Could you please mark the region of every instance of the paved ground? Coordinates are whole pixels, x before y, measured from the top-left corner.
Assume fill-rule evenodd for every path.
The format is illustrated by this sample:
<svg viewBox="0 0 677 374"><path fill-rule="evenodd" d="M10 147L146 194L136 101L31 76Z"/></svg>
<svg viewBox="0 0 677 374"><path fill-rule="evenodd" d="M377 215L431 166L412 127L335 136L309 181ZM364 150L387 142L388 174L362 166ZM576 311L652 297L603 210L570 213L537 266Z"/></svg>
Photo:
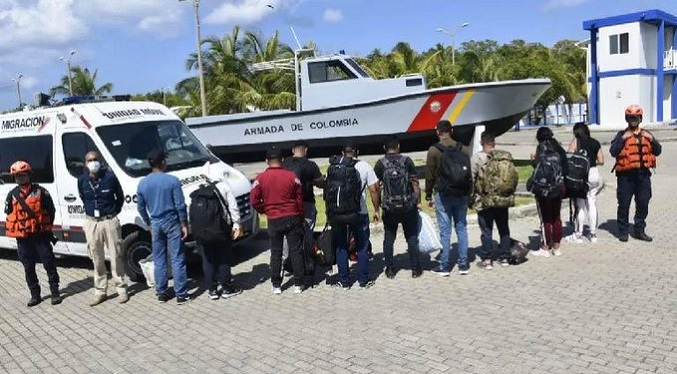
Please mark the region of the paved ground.
<svg viewBox="0 0 677 374"><path fill-rule="evenodd" d="M203 295L189 305L157 304L153 291L136 284L131 301L123 307L111 301L92 309L86 305L92 296L89 262L79 259L59 260L63 291L69 296L57 308L45 303L27 310L22 268L11 251L0 252L0 294L0 372L89 373L224 373L269 373L292 372L317 373L429 373L440 372L484 373L677 373L677 305L672 234L677 201L673 200L673 187L677 181L677 143L667 143L654 184L648 230L656 239L651 245L632 241L623 245L614 239L615 181L606 165L603 173L608 185L600 196L601 227L599 244L564 245L562 258L533 258L522 265L482 272L474 266L470 275L439 278L429 273L414 281L405 269L392 281L379 274L383 262L376 243L377 255L370 268L377 284L369 290L341 290L322 285L299 296L288 291L277 297L270 294L265 240L257 241L244 250L235 269L236 281L249 290L229 301L211 302ZM537 239L537 221L532 217L512 222L513 237L526 241ZM403 242L398 242L398 263L407 268ZM471 247L479 246L479 228L471 227Z"/></svg>

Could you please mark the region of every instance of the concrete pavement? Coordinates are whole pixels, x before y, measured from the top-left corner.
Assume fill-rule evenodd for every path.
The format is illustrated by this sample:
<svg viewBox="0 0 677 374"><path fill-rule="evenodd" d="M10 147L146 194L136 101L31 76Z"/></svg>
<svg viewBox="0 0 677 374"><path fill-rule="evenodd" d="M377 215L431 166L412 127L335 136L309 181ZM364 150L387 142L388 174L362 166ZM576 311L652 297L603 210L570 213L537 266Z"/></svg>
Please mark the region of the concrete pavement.
<svg viewBox="0 0 677 374"><path fill-rule="evenodd" d="M370 270L377 283L371 289L343 291L323 284L298 296L287 290L280 296L272 296L267 274L269 255L264 237L239 250L238 263L234 268L235 281L246 289L243 294L229 300L209 301L204 293L189 305L158 304L151 289L135 284L129 304L119 305L112 300L91 309L87 304L93 294L90 263L83 259L61 258L58 263L66 300L55 308L47 301L32 309L25 308L28 294L20 265L13 251L0 251L0 293L0 373L385 373L677 373L677 274L674 269L674 219L677 206L673 188L677 180L677 143L666 143L655 178L647 232L655 237L654 243L618 242L615 238L615 178L609 173L611 160L602 168L607 187L599 196L600 225L598 244L562 244L563 257L533 258L521 265L484 271L473 266L469 276L459 276L455 269L448 279L426 272L421 279L411 279L409 270L401 270L393 281L382 275L381 236L372 237L376 254ZM538 241L538 221L532 217L511 221L512 237L525 241ZM402 238L396 244L397 264L405 269L409 266ZM479 248L479 228L470 227L471 255ZM47 284L44 272L39 271L43 290ZM191 280L194 290L200 279Z"/></svg>

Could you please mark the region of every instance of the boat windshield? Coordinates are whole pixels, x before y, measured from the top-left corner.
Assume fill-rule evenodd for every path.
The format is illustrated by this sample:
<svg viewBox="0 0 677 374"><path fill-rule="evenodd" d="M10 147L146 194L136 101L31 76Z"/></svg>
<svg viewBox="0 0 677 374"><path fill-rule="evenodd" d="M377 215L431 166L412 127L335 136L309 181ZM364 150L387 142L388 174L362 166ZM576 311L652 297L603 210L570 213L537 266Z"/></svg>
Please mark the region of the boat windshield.
<svg viewBox="0 0 677 374"><path fill-rule="evenodd" d="M174 171L203 165L208 162L218 162L188 129L183 123L177 120L131 123L98 127L96 131L120 167L128 174L133 177L140 177L152 172L147 160L147 155L151 150L160 149L165 152L167 159L167 171Z"/></svg>
<svg viewBox="0 0 677 374"><path fill-rule="evenodd" d="M346 62L354 69L363 77L366 78L370 78L370 76L357 62L352 59L346 59Z"/></svg>

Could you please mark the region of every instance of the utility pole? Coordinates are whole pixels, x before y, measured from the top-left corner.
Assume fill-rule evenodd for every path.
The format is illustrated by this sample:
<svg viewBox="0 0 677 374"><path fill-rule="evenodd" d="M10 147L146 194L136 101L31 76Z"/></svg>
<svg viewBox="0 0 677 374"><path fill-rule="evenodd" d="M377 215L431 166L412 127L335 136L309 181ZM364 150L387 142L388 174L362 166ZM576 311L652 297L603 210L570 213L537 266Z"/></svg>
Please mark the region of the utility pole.
<svg viewBox="0 0 677 374"><path fill-rule="evenodd" d="M17 91L19 104L19 108L23 107L22 106L22 99L20 85L20 81L23 76L21 73L19 74L18 74L17 78L13 78L12 81L16 83L17 87Z"/></svg>
<svg viewBox="0 0 677 374"><path fill-rule="evenodd" d="M70 96L73 96L72 72L71 69L71 60L72 56L77 52L75 50L71 50L68 58L63 57L60 57L60 61L64 62L66 64L67 68L67 72L69 83L69 90Z"/></svg>
<svg viewBox="0 0 677 374"><path fill-rule="evenodd" d="M178 0L182 2L185 1L189 1L192 3L195 17L196 41L196 46L199 74L200 93L202 112L203 117L208 115L207 106L204 78L204 74L202 58L201 53L201 29L199 13L199 4L200 0Z"/></svg>

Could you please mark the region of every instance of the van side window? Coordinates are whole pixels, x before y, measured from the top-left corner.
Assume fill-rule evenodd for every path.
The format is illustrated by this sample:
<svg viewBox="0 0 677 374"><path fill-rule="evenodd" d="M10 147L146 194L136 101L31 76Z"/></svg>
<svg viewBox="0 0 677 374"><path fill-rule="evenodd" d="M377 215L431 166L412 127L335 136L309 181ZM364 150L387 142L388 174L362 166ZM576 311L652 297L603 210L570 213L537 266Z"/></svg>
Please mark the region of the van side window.
<svg viewBox="0 0 677 374"><path fill-rule="evenodd" d="M64 155L68 171L72 176L77 178L84 172L85 162L85 155L92 150L100 153L90 136L84 133L67 133L63 135L62 139Z"/></svg>
<svg viewBox="0 0 677 374"><path fill-rule="evenodd" d="M13 177L10 176L9 171L10 166L17 160L22 160L28 162L31 166L33 170L32 182L37 183L54 183L53 158L53 137L50 135L41 135L39 136L26 136L0 139L0 179L5 183L15 183Z"/></svg>

